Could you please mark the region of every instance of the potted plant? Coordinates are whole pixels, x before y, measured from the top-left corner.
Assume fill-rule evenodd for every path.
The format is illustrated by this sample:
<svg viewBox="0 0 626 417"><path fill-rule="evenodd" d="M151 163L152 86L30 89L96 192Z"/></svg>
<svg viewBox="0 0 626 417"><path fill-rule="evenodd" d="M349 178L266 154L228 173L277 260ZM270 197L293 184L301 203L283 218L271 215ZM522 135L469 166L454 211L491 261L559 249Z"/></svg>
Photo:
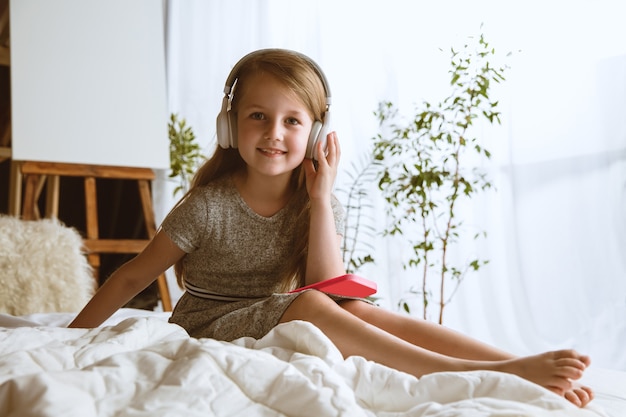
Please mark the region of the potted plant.
<svg viewBox="0 0 626 417"><path fill-rule="evenodd" d="M459 263L452 262L450 254L457 244L465 226L457 211L461 199L470 199L477 193L491 187L487 175L478 167L492 155L470 129L480 118L491 124L500 122L498 103L490 97L492 84L503 81L506 67L493 67L489 61L495 57L495 52L481 35L475 44L466 44L459 52L451 48L450 95L437 105L426 102L417 107L411 117L402 117L398 109L390 102L381 102L375 114L379 122L379 132L373 140L372 159L361 169L369 175L374 170L390 222L382 235L398 236L409 248L410 255L403 265L405 269L416 269L416 284L409 291L409 295L419 297L423 308L422 315L427 320L432 305L438 308L438 322L442 324L444 309L468 274L478 270L489 261L476 258L467 259ZM368 255L361 255L345 263L357 267L373 259ZM354 175L352 189L363 187L364 176ZM407 312L411 312L406 297L398 303ZM356 210L348 204L349 214L361 216L361 210ZM474 239L485 236L485 232L475 232Z"/></svg>

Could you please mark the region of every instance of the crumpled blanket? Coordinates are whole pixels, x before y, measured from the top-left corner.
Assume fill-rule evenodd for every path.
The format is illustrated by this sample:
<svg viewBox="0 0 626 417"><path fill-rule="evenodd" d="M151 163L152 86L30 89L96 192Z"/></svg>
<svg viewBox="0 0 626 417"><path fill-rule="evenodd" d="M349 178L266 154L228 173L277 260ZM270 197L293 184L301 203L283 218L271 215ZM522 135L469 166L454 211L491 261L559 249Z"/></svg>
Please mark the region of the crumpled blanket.
<svg viewBox="0 0 626 417"><path fill-rule="evenodd" d="M241 338L231 343L189 337L181 327L150 317L127 318L118 324L89 330L45 327L0 328L0 416L31 417L154 416L312 416L412 416L416 417L487 416L554 416L595 417L604 415L599 410L579 409L550 391L512 375L495 372L446 372L427 375L420 379L359 357L345 359L320 330L307 322L293 322L279 325L262 339Z"/></svg>

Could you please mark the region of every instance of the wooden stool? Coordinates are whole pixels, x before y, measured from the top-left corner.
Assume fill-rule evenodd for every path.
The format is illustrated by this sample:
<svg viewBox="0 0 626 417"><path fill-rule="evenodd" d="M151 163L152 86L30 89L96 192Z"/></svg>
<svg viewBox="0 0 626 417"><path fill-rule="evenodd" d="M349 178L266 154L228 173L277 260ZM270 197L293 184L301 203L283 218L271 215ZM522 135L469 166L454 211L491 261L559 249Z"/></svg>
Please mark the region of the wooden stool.
<svg viewBox="0 0 626 417"><path fill-rule="evenodd" d="M134 254L141 252L148 243L149 239L99 239L96 188L96 178L123 179L137 180L145 225L149 238L153 237L156 233L156 227L150 189L150 182L156 177L151 169L143 168L104 166L75 164L25 161L19 162L21 174L25 180L22 216L23 220L32 220L40 217L37 202L45 181L48 182L46 205L46 217L58 217L59 187L59 176L66 176L84 177L86 217L86 236L84 241L89 263L94 269L95 278L98 283L98 272L100 265L100 253ZM159 293L164 311L172 311L172 303L165 275L161 274L157 279Z"/></svg>

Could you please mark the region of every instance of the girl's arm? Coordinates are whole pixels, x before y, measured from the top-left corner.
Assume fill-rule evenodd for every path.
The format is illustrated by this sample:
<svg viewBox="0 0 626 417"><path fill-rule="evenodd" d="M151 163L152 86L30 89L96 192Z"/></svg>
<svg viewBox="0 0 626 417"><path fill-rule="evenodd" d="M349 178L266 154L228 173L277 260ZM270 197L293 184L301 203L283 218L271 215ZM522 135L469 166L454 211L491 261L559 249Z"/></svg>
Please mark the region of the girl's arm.
<svg viewBox="0 0 626 417"><path fill-rule="evenodd" d="M105 282L74 320L70 323L69 327L90 328L99 326L114 313L155 280L160 275L184 255L184 251L177 247L163 231L159 231L142 252L115 271Z"/></svg>
<svg viewBox="0 0 626 417"><path fill-rule="evenodd" d="M319 158L317 171L311 160L304 160L307 188L311 204L307 265L306 272L306 285L345 274L345 270L341 254L341 244L342 236L337 234L331 202L331 195L340 157L340 150L336 133L332 132L328 135L327 146L327 156ZM322 144L318 143L318 155L324 155Z"/></svg>

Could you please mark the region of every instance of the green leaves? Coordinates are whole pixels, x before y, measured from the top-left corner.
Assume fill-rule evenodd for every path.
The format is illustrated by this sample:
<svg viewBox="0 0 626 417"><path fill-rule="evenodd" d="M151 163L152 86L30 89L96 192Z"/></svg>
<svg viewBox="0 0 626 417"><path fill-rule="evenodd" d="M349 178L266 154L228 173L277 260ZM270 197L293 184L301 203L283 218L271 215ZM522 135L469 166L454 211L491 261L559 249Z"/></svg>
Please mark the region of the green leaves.
<svg viewBox="0 0 626 417"><path fill-rule="evenodd" d="M344 238L342 244L342 255L346 272L353 273L366 264L375 262L374 258L369 254L375 250L370 242L377 233L374 216L373 208L370 202L369 187L374 182L378 167L378 163L372 152L367 157L353 163L347 173L350 180L349 186L345 189L341 188L337 189L338 194L343 194L343 202L346 220Z"/></svg>
<svg viewBox="0 0 626 417"><path fill-rule="evenodd" d="M196 141L195 135L191 127L187 126L184 118L179 120L177 114L172 113L168 125L168 132L170 144L170 174L168 178L177 179L178 184L173 193L174 197L179 192L185 193L188 189L190 181L204 157L201 153L200 148Z"/></svg>

